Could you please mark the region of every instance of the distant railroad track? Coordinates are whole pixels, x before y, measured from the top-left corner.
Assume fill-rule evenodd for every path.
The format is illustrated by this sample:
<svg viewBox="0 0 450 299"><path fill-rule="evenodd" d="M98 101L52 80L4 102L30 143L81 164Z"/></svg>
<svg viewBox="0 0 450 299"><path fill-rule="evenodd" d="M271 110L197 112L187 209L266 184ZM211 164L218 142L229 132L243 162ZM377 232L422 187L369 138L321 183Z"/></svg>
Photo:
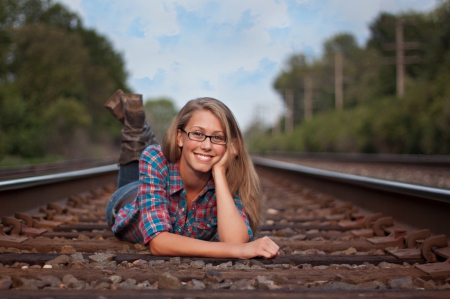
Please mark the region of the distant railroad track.
<svg viewBox="0 0 450 299"><path fill-rule="evenodd" d="M105 205L114 188L116 169L105 169L106 176L91 186L78 184L78 191L67 193L65 202L60 204L40 203L41 209L33 215L23 216L20 212L31 208L24 205L8 213L1 213L6 235L0 239L0 280L0 298L53 297L57 298L140 297L156 296L169 297L226 298L231 297L252 298L256 296L263 298L352 298L357 297L382 298L449 298L450 292L450 263L443 263L450 255L450 249L447 245L450 190L433 188L367 178L304 167L294 164L254 157L254 162L261 178L265 201L264 220L259 236L269 235L281 246L282 255L272 260L257 259L247 260L152 256L146 247L117 240L108 228L103 218ZM22 234L15 239L11 233L20 231L16 222L5 215L16 216L37 229L48 229L39 235L31 236L22 226ZM31 187L46 199L47 193L63 181L56 175L52 184L50 178L41 180L41 185ZM90 174L77 173L79 180L94 181L94 177L101 177L102 170L97 169ZM4 206L3 192L19 192L27 187L3 191L0 182L0 206ZM64 184L70 184L70 175L66 175ZM7 290L1 290L1 286L8 286ZM42 187L48 191L38 191Z"/></svg>

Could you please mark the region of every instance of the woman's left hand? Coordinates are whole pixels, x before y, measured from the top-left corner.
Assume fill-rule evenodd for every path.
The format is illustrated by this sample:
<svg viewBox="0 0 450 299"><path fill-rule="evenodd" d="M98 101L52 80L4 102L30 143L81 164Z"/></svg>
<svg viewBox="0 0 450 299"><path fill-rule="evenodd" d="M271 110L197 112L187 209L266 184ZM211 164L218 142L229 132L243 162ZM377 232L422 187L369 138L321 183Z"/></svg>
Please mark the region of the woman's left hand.
<svg viewBox="0 0 450 299"><path fill-rule="evenodd" d="M214 174L214 171L221 170L225 172L228 166L227 164L228 162L228 157L230 154L234 156L232 157L236 157L237 156L237 152L232 142L231 144L230 142L229 147L227 144L227 149L223 157L215 164L214 164L212 168Z"/></svg>

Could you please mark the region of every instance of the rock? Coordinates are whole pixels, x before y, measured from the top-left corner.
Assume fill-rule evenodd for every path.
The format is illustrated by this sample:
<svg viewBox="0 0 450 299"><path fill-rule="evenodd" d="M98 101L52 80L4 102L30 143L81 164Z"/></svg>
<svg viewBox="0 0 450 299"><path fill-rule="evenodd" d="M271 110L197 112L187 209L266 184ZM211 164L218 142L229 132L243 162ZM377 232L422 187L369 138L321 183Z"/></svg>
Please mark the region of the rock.
<svg viewBox="0 0 450 299"><path fill-rule="evenodd" d="M181 283L179 279L169 273L165 273L163 274L158 276L158 289L181 289Z"/></svg>
<svg viewBox="0 0 450 299"><path fill-rule="evenodd" d="M34 265L29 267L31 268L29 269L40 269L43 267L39 265Z"/></svg>
<svg viewBox="0 0 450 299"><path fill-rule="evenodd" d="M121 282L123 278L121 276L117 275L113 275L108 278L112 281L110 282L117 284L115 283L119 283Z"/></svg>
<svg viewBox="0 0 450 299"><path fill-rule="evenodd" d="M164 260L152 260L154 261L149 261L149 266L160 266L166 263L165 262Z"/></svg>
<svg viewBox="0 0 450 299"><path fill-rule="evenodd" d="M326 255L325 252L315 249L308 249L303 252L307 255Z"/></svg>
<svg viewBox="0 0 450 299"><path fill-rule="evenodd" d="M181 258L179 257L174 257L169 259L169 263L173 265L180 265L181 263Z"/></svg>
<svg viewBox="0 0 450 299"><path fill-rule="evenodd" d="M111 285L111 289L116 290L134 290L141 289L136 285L132 285L128 284L125 282L121 282L121 283L114 285L116 284Z"/></svg>
<svg viewBox="0 0 450 299"><path fill-rule="evenodd" d="M275 236L282 237L286 237L286 232L283 230L278 230L275 232Z"/></svg>
<svg viewBox="0 0 450 299"><path fill-rule="evenodd" d="M373 254L374 255L385 255L385 251L381 249L376 250Z"/></svg>
<svg viewBox="0 0 450 299"><path fill-rule="evenodd" d="M82 281L72 281L74 282L70 282L67 286L68 288L78 290L86 289L89 285L86 283Z"/></svg>
<svg viewBox="0 0 450 299"><path fill-rule="evenodd" d="M79 281L71 274L67 274L63 276L62 283L66 285L70 284L68 283L73 283Z"/></svg>
<svg viewBox="0 0 450 299"><path fill-rule="evenodd" d="M205 282L218 283L222 282L224 279L224 277L221 272L216 271L212 270L208 270L205 272L205 276L204 278Z"/></svg>
<svg viewBox="0 0 450 299"><path fill-rule="evenodd" d="M290 237L289 238L289 239L294 241L295 240L302 240L306 239L306 235L304 234L297 234L295 235L294 235Z"/></svg>
<svg viewBox="0 0 450 299"><path fill-rule="evenodd" d="M424 289L427 290L435 290L437 287L435 283L431 280L428 280L427 282L426 280L423 286Z"/></svg>
<svg viewBox="0 0 450 299"><path fill-rule="evenodd" d="M298 267L301 269L309 270L313 268L314 267L310 264L302 264Z"/></svg>
<svg viewBox="0 0 450 299"><path fill-rule="evenodd" d="M230 288L230 289L235 290L253 290L256 288L255 285L256 284L254 279L249 280L247 279L244 279L233 282L233 283Z"/></svg>
<svg viewBox="0 0 450 299"><path fill-rule="evenodd" d="M149 263L147 261L140 259L138 260L137 260L132 263L133 267L136 267L140 269L148 269L149 265Z"/></svg>
<svg viewBox="0 0 450 299"><path fill-rule="evenodd" d="M76 251L73 247L68 245L63 245L65 246L62 246L60 253L65 254L72 254L76 253Z"/></svg>
<svg viewBox="0 0 450 299"><path fill-rule="evenodd" d="M378 281L369 281L371 282L367 282L359 284L357 287L358 290L367 290L382 289L386 289L386 286L382 283Z"/></svg>
<svg viewBox="0 0 450 299"><path fill-rule="evenodd" d="M266 210L266 213L270 215L275 215L279 213L279 211L271 208L270 208Z"/></svg>
<svg viewBox="0 0 450 299"><path fill-rule="evenodd" d="M79 240L86 241L84 240L89 240L91 239L87 236L83 234L79 234L77 239Z"/></svg>
<svg viewBox="0 0 450 299"><path fill-rule="evenodd" d="M28 279L20 277L12 277L11 279L12 283L12 287L16 289L31 290L36 290L45 286L46 286L46 283L42 281L33 279Z"/></svg>
<svg viewBox="0 0 450 299"><path fill-rule="evenodd" d="M277 286L284 282L283 279L276 274L268 276L257 276L256 279L256 286L258 289L271 290L280 289L281 287ZM273 280L277 280L277 284L275 281Z"/></svg>
<svg viewBox="0 0 450 299"><path fill-rule="evenodd" d="M88 263L88 261L83 257L82 253L78 252L75 253L70 256L70 261L69 261L70 263L79 262Z"/></svg>
<svg viewBox="0 0 450 299"><path fill-rule="evenodd" d="M115 255L110 253L97 253L97 254L89 256L89 259L90 261L99 263L100 265L105 264L111 261L115 258Z"/></svg>
<svg viewBox="0 0 450 299"><path fill-rule="evenodd" d="M411 277L409 276L405 277L397 278L389 280L388 285L393 289L399 289L408 290L413 289L413 282Z"/></svg>
<svg viewBox="0 0 450 299"><path fill-rule="evenodd" d="M29 266L29 264L20 262L15 262L12 266L11 264L11 268L16 269L20 269L24 267L25 266Z"/></svg>
<svg viewBox="0 0 450 299"><path fill-rule="evenodd" d="M205 262L202 260L195 260L197 261L193 261L190 263L190 267L194 268L195 269L203 269L205 266Z"/></svg>
<svg viewBox="0 0 450 299"><path fill-rule="evenodd" d="M447 283L443 285L437 288L440 290L450 290L450 284L448 283Z"/></svg>
<svg viewBox="0 0 450 299"><path fill-rule="evenodd" d="M136 285L139 289L155 289L155 286L151 284L148 280L145 280L145 281Z"/></svg>
<svg viewBox="0 0 450 299"><path fill-rule="evenodd" d="M200 290L202 290L206 288L205 284L201 281L199 280L193 279L187 283L184 287L187 289Z"/></svg>
<svg viewBox="0 0 450 299"><path fill-rule="evenodd" d="M132 278L128 278L125 282L126 284L131 285L136 285L137 281L136 280Z"/></svg>
<svg viewBox="0 0 450 299"><path fill-rule="evenodd" d="M314 266L313 269L324 270L328 269L329 267L325 265L320 265L318 266Z"/></svg>
<svg viewBox="0 0 450 299"><path fill-rule="evenodd" d="M70 269L85 269L87 263L83 262L73 262L68 265L69 270Z"/></svg>
<svg viewBox="0 0 450 299"><path fill-rule="evenodd" d="M345 280L345 277L343 275L339 274L337 274L336 276L335 274L334 281L339 281L337 282Z"/></svg>
<svg viewBox="0 0 450 299"><path fill-rule="evenodd" d="M328 282L326 281L316 281L312 282L309 282L304 284L305 287L308 288L317 288L321 287L326 283Z"/></svg>
<svg viewBox="0 0 450 299"><path fill-rule="evenodd" d="M398 268L398 265L386 262L382 262L377 266L380 268Z"/></svg>
<svg viewBox="0 0 450 299"><path fill-rule="evenodd" d="M6 290L10 289L12 285L12 281L10 277L4 277L0 278L0 290Z"/></svg>
<svg viewBox="0 0 450 299"><path fill-rule="evenodd" d="M236 263L233 267L234 269L239 270L248 270L251 268L247 265L245 265L241 263Z"/></svg>
<svg viewBox="0 0 450 299"><path fill-rule="evenodd" d="M69 256L65 255L61 255L45 263L46 265L50 265L55 266L61 264L65 265L69 263L70 261L70 260Z"/></svg>
<svg viewBox="0 0 450 299"><path fill-rule="evenodd" d="M288 246L284 246L280 251L280 253L285 254L291 254L293 250Z"/></svg>
<svg viewBox="0 0 450 299"><path fill-rule="evenodd" d="M150 249L144 245L140 244L134 244L135 249L139 251L144 251Z"/></svg>
<svg viewBox="0 0 450 299"><path fill-rule="evenodd" d="M52 265L45 265L44 264L43 269L52 269L53 268Z"/></svg>
<svg viewBox="0 0 450 299"><path fill-rule="evenodd" d="M128 253L130 252L129 247L129 245L125 244L124 244L120 253Z"/></svg>
<svg viewBox="0 0 450 299"><path fill-rule="evenodd" d="M355 290L357 287L357 285L347 283L343 282L331 282L324 285L323 285L322 289L325 290Z"/></svg>
<svg viewBox="0 0 450 299"><path fill-rule="evenodd" d="M224 282L220 283L209 283L208 286L209 289L229 289L232 285L233 283L229 280L225 280Z"/></svg>
<svg viewBox="0 0 450 299"><path fill-rule="evenodd" d="M38 278L42 281L46 283L46 285L53 286L58 286L63 283L62 282L60 279L54 276L48 275L38 275Z"/></svg>
<svg viewBox="0 0 450 299"><path fill-rule="evenodd" d="M343 251L342 253L345 255L353 255L357 253L357 250L355 248L351 247L349 248L348 249Z"/></svg>
<svg viewBox="0 0 450 299"><path fill-rule="evenodd" d="M274 290L281 289L281 287L275 284L273 281L267 280L268 281L260 282L257 284L257 288L263 290Z"/></svg>
<svg viewBox="0 0 450 299"><path fill-rule="evenodd" d="M103 290L110 289L110 284L106 282L102 281L103 282L99 282L93 285L92 287L97 290Z"/></svg>
<svg viewBox="0 0 450 299"><path fill-rule="evenodd" d="M230 261L226 263L222 263L217 266L217 269L220 270L225 270L231 267L232 267L232 262Z"/></svg>
<svg viewBox="0 0 450 299"><path fill-rule="evenodd" d="M414 285L420 288L423 288L426 281L421 278L416 278L414 281Z"/></svg>
<svg viewBox="0 0 450 299"><path fill-rule="evenodd" d="M427 281L422 279L423 278L417 278L415 279L414 280L414 285L420 288L424 288L426 290L435 290L436 288L436 283L435 285L434 281L430 280Z"/></svg>

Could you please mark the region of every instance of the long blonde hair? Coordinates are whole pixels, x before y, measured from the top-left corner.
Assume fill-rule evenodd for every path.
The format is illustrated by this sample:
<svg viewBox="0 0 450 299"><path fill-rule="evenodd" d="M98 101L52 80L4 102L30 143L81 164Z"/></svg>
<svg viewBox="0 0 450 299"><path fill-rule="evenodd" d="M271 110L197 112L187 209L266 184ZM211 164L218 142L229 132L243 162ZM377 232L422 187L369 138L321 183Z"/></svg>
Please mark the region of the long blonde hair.
<svg viewBox="0 0 450 299"><path fill-rule="evenodd" d="M228 155L228 165L226 177L232 195L237 192L247 213L251 228L254 234L258 231L261 218L260 210L261 208L261 190L259 178L254 168L253 164L245 147L241 131L232 113L226 105L216 99L207 97L191 100L182 108L174 119L165 136L162 142L162 147L164 155L169 162L175 162L180 158L182 149L177 144L177 135L178 129L184 129L195 112L201 110L207 110L217 117L225 131L227 139L227 146L233 145L238 154L235 158L233 155Z"/></svg>

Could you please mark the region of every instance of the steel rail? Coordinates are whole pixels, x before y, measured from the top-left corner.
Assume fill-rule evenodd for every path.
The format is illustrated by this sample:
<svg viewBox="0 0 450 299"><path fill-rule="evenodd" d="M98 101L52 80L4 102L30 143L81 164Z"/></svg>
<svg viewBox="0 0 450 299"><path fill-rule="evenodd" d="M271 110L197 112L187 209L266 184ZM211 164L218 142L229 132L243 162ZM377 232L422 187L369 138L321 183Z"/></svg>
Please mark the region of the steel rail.
<svg viewBox="0 0 450 299"><path fill-rule="evenodd" d="M252 157L254 163L257 168L268 169L276 175L285 177L287 182L291 181L300 182L302 186L306 187L321 193L329 194L344 201L353 203L358 207L373 212L381 212L387 216L391 216L400 223L417 228L429 228L433 233L450 235L450 226L446 224L446 219L450 219L450 190L416 185L353 175L312 168L290 163L258 157Z"/></svg>
<svg viewBox="0 0 450 299"><path fill-rule="evenodd" d="M292 171L325 179L346 183L358 185L380 190L399 193L403 194L423 197L429 199L441 201L446 203L450 203L450 190L405 183L385 180L361 176L336 172L303 166L291 163L279 161L258 157L251 157L255 165L265 166L279 169Z"/></svg>
<svg viewBox="0 0 450 299"><path fill-rule="evenodd" d="M2 216L11 215L15 212L33 209L49 202L57 201L66 198L71 195L81 193L109 184L117 182L118 166L114 164L105 166L54 174L4 181L0 182L0 212Z"/></svg>
<svg viewBox="0 0 450 299"><path fill-rule="evenodd" d="M40 176L17 179L5 181L0 181L0 191L19 189L51 183L55 183L65 181L102 174L114 172L118 172L118 167L116 164L104 166L81 170L67 172Z"/></svg>
<svg viewBox="0 0 450 299"><path fill-rule="evenodd" d="M269 151L259 156L272 157L299 158L297 159L310 159L323 161L344 162L367 163L381 163L398 164L415 165L435 167L450 167L450 155L423 155L401 154L378 154L356 153L312 153L273 151Z"/></svg>

